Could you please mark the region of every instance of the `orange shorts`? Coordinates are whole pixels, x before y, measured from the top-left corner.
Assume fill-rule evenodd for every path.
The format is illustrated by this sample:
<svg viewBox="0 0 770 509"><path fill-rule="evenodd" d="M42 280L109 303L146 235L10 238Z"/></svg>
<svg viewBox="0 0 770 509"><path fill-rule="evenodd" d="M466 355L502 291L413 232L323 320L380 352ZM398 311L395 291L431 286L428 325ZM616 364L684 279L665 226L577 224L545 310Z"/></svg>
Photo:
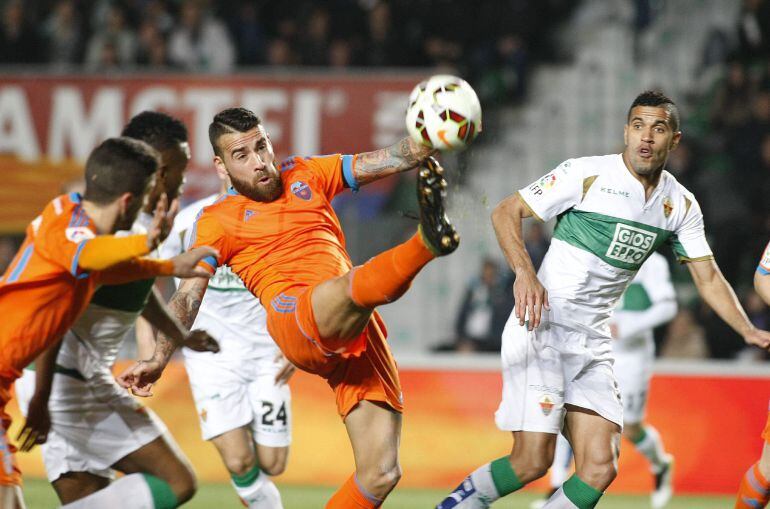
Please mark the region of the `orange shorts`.
<svg viewBox="0 0 770 509"><path fill-rule="evenodd" d="M770 409L768 412L768 416L765 427L761 435L761 436L765 441L768 444L770 444Z"/></svg>
<svg viewBox="0 0 770 509"><path fill-rule="evenodd" d="M5 408L10 399L10 388L13 382L8 382L4 380L0 379L0 486L21 486L21 472L16 462L15 454L16 448L10 442L7 435L11 422L10 416L5 412Z"/></svg>
<svg viewBox="0 0 770 509"><path fill-rule="evenodd" d="M378 313L374 312L366 328L359 337L350 342L332 339L321 339L313 314L311 302L312 286L292 287L275 297L266 308L268 330L288 360L300 369L324 377L335 393L338 412L343 418L362 400L382 402L398 412L403 412L403 399L396 364L386 340L387 334L384 324Z"/></svg>

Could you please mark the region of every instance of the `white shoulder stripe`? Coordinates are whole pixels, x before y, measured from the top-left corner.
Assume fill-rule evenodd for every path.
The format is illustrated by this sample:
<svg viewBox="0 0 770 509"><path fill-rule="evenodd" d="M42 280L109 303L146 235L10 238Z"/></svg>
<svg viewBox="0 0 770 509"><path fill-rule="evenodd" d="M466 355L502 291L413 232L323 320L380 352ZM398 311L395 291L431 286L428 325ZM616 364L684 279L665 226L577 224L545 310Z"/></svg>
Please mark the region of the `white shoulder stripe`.
<svg viewBox="0 0 770 509"><path fill-rule="evenodd" d="M58 197L53 200L53 204L54 208L56 214L59 215L61 214L63 210L61 201L60 197Z"/></svg>

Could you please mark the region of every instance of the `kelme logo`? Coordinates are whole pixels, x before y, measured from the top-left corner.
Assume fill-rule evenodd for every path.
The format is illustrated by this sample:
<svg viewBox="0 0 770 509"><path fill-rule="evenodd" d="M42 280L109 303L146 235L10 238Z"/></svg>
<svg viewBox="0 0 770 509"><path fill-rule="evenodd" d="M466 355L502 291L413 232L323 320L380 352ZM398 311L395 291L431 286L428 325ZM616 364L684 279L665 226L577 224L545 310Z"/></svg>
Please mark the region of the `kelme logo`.
<svg viewBox="0 0 770 509"><path fill-rule="evenodd" d="M619 223L616 226L613 240L610 245L606 255L609 258L631 264L641 264L651 250L658 233Z"/></svg>

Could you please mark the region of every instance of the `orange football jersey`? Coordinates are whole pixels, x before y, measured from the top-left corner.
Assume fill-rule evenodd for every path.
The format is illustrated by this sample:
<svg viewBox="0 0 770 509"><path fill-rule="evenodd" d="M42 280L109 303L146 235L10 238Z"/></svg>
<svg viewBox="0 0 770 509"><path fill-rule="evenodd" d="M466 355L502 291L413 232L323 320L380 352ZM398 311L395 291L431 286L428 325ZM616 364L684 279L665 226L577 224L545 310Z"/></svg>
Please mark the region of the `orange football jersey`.
<svg viewBox="0 0 770 509"><path fill-rule="evenodd" d="M310 285L344 274L353 266L346 251L343 231L330 201L347 186L356 191L357 187L352 172L355 155L338 155L288 159L279 166L283 189L282 195L274 202L258 202L241 195L232 189L213 204L205 208L197 219L191 239L191 247L210 246L217 248L221 257L216 260L211 257L201 264L212 272L220 265L228 265L265 306L282 306L280 299L273 301L277 295L296 285Z"/></svg>

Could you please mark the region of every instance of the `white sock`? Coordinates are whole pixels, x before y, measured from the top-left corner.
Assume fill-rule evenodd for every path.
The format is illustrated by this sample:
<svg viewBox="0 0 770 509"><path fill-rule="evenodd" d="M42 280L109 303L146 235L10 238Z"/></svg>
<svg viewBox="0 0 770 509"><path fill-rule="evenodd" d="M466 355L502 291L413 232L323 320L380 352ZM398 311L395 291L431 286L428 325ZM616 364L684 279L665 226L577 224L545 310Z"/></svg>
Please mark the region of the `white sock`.
<svg viewBox="0 0 770 509"><path fill-rule="evenodd" d="M555 449L554 458L550 473L550 484L552 488L558 488L566 481L569 476L570 467L572 459L572 450L570 445L566 438L561 433L557 437L557 441Z"/></svg>
<svg viewBox="0 0 770 509"><path fill-rule="evenodd" d="M652 471L656 473L660 471L667 461L668 457L663 447L662 439L656 429L649 425L645 425L644 428L646 435L640 442L634 444L635 448L644 456L647 458L650 463Z"/></svg>
<svg viewBox="0 0 770 509"><path fill-rule="evenodd" d="M477 469L464 479L462 483L445 499L437 506L437 509L451 508L454 509L487 509L492 502L500 498L493 480L491 470L491 463L487 463Z"/></svg>
<svg viewBox="0 0 770 509"><path fill-rule="evenodd" d="M63 506L62 509L99 509L110 508L155 509L151 491L143 474L131 474L120 478L101 490L81 499Z"/></svg>
<svg viewBox="0 0 770 509"><path fill-rule="evenodd" d="M543 507L543 509L575 509L578 507L572 503L566 496L563 491L563 487L561 487L551 496Z"/></svg>
<svg viewBox="0 0 770 509"><path fill-rule="evenodd" d="M248 509L283 509L280 494L276 486L269 477L264 472L260 471L258 477L249 486L239 486L232 482L233 486L239 497L248 504Z"/></svg>

